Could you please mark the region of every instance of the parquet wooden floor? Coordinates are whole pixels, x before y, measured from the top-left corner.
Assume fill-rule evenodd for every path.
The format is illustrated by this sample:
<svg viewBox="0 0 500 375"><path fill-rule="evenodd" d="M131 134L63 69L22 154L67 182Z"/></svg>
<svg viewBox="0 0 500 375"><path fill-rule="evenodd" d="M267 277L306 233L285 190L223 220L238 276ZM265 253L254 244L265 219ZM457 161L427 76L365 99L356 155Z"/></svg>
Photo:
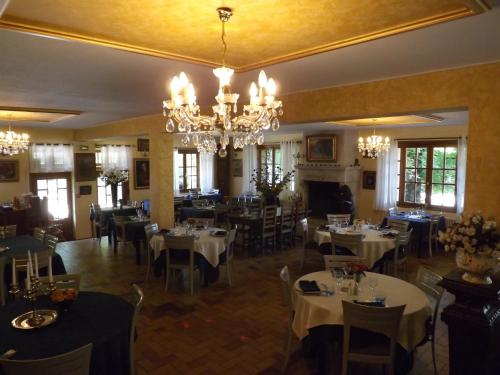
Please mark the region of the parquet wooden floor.
<svg viewBox="0 0 500 375"><path fill-rule="evenodd" d="M282 364L287 321L286 309L278 274L282 266L288 265L294 277L298 277L299 259L297 249L281 251L276 254L257 257L236 256L233 278L233 287L228 287L223 272L218 282L207 288L199 289L192 298L179 286L172 282L169 291L165 293L163 280L152 277L148 283L144 282L147 267L135 265L135 254L131 245L120 245L116 255L108 247L104 237L101 244L91 239L58 244L57 250L62 256L68 272L82 274L82 290L94 290L117 294L129 293L131 283L138 282L145 293L145 303L138 322L138 338L135 349L137 374L279 374ZM409 264L409 280L413 279L420 263L428 265L443 275L454 268L454 257L447 255L439 254L431 259L418 259L411 257ZM304 359L297 340L287 373L292 374L313 374L316 369L314 361ZM439 321L437 347L440 375L448 374L447 328L445 324ZM417 350L412 375L432 374L432 363L429 343ZM322 257L315 253L310 253L303 274L323 269ZM448 294L445 299L445 304L451 300Z"/></svg>

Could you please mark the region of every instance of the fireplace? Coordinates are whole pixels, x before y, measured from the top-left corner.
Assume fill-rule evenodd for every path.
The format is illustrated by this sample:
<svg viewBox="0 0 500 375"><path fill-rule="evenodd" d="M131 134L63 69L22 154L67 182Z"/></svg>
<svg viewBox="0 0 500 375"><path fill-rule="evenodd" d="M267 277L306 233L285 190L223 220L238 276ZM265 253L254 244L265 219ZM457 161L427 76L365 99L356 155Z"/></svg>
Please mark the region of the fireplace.
<svg viewBox="0 0 500 375"><path fill-rule="evenodd" d="M311 216L324 218L327 213L333 213L337 211L339 204L339 190L340 184L337 182L331 182L307 181L308 189L308 206L311 211Z"/></svg>

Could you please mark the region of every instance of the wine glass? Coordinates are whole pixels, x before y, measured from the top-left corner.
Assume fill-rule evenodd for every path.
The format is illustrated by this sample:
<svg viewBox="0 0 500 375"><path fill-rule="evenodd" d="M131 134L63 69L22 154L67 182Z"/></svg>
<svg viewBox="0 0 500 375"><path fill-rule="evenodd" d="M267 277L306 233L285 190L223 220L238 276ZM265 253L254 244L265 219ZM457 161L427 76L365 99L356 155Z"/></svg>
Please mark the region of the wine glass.
<svg viewBox="0 0 500 375"><path fill-rule="evenodd" d="M375 298L375 288L377 287L378 283L378 279L375 277L369 277L367 281L368 281L368 285L371 291L373 298Z"/></svg>

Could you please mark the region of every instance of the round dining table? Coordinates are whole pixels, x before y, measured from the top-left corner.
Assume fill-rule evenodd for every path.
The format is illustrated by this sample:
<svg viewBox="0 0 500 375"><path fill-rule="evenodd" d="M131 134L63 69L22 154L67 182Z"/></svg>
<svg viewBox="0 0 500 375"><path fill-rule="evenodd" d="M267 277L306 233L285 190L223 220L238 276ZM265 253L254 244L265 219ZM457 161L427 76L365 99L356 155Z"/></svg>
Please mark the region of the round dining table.
<svg viewBox="0 0 500 375"><path fill-rule="evenodd" d="M17 360L25 360L40 359L59 355L76 349L89 343L93 343L90 368L90 375L104 375L108 374L125 375L130 374L130 332L134 309L132 305L119 297L108 294L96 292L80 292L77 298L67 312L60 312L55 323L38 329L22 330L13 327L10 322L19 315L31 310L31 306L26 300L19 300L0 308L0 354L10 349L16 350L16 354L10 359ZM35 307L42 309L57 309L48 297L40 297Z"/></svg>
<svg viewBox="0 0 500 375"><path fill-rule="evenodd" d="M361 242L361 247L357 250L355 255L365 259L364 263L371 269L373 268L377 261L383 258L386 253L395 248L395 239L391 238L385 237L383 232L374 229L370 229L365 226L362 231L364 237ZM324 243L331 243L330 230L323 230L317 229L314 235L314 241L320 245ZM354 232L347 228L338 228L340 229L335 229L337 233L347 234L345 235L354 234L359 234L359 232Z"/></svg>
<svg viewBox="0 0 500 375"><path fill-rule="evenodd" d="M342 300L368 300L374 297L367 280L376 278L375 297L385 297L385 306L392 306L405 305L399 333L398 342L407 352L411 352L426 336L426 321L431 317L432 311L430 303L425 293L415 286L405 281L389 276L376 273L366 272L366 277L363 277L360 283L358 295L353 296L341 291L334 290L337 282L330 271L321 271L302 276L294 283L293 292L295 313L292 326L293 331L301 340L309 334L309 330L316 327L328 325L343 325L343 319ZM328 289L335 292L332 296L304 295L299 288L299 283L302 280L316 281L320 289Z"/></svg>

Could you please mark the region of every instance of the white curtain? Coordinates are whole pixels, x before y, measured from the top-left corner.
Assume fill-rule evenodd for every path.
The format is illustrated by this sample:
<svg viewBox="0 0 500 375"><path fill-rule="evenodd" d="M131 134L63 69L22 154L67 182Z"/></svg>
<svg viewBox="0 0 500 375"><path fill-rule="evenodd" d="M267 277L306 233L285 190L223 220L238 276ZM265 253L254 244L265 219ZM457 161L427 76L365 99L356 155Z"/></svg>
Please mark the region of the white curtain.
<svg viewBox="0 0 500 375"><path fill-rule="evenodd" d="M457 194L456 198L457 214L463 213L464 204L465 186L466 173L467 151L467 137L460 137L458 141L457 171Z"/></svg>
<svg viewBox="0 0 500 375"><path fill-rule="evenodd" d="M289 172L295 170L296 158L295 156L300 152L300 145L295 141L286 141L280 142L281 160L281 166L283 174L284 175ZM297 170L293 178L293 179L287 187L281 194L281 199L287 199L292 193L297 191L298 185L298 181Z"/></svg>
<svg viewBox="0 0 500 375"><path fill-rule="evenodd" d="M399 181L398 174L398 151L397 142L392 138L390 149L386 152L381 152L377 159L376 193L375 209L383 211L395 206L398 198L398 190L397 190Z"/></svg>
<svg viewBox="0 0 500 375"><path fill-rule="evenodd" d="M241 190L241 194L255 193L255 185L251 182L252 174L257 167L257 147L249 145L248 146L244 146L243 151L243 178Z"/></svg>
<svg viewBox="0 0 500 375"><path fill-rule="evenodd" d="M211 191L214 187L214 155L204 152L200 152L200 188L202 193Z"/></svg>
<svg viewBox="0 0 500 375"><path fill-rule="evenodd" d="M106 145L101 147L102 167L104 172L105 171L112 169L126 170L130 169L129 167L131 156L131 148L124 146L112 146Z"/></svg>
<svg viewBox="0 0 500 375"><path fill-rule="evenodd" d="M73 145L66 145L58 144L60 145L45 144L41 145L37 144L33 144L30 148L30 172L38 173L53 172L68 172L73 170Z"/></svg>
<svg viewBox="0 0 500 375"><path fill-rule="evenodd" d="M179 173L179 167L181 166L182 162L182 154L179 154L177 148L174 148L173 162L174 162L173 174L174 188L174 195L180 195L181 184L182 182Z"/></svg>

